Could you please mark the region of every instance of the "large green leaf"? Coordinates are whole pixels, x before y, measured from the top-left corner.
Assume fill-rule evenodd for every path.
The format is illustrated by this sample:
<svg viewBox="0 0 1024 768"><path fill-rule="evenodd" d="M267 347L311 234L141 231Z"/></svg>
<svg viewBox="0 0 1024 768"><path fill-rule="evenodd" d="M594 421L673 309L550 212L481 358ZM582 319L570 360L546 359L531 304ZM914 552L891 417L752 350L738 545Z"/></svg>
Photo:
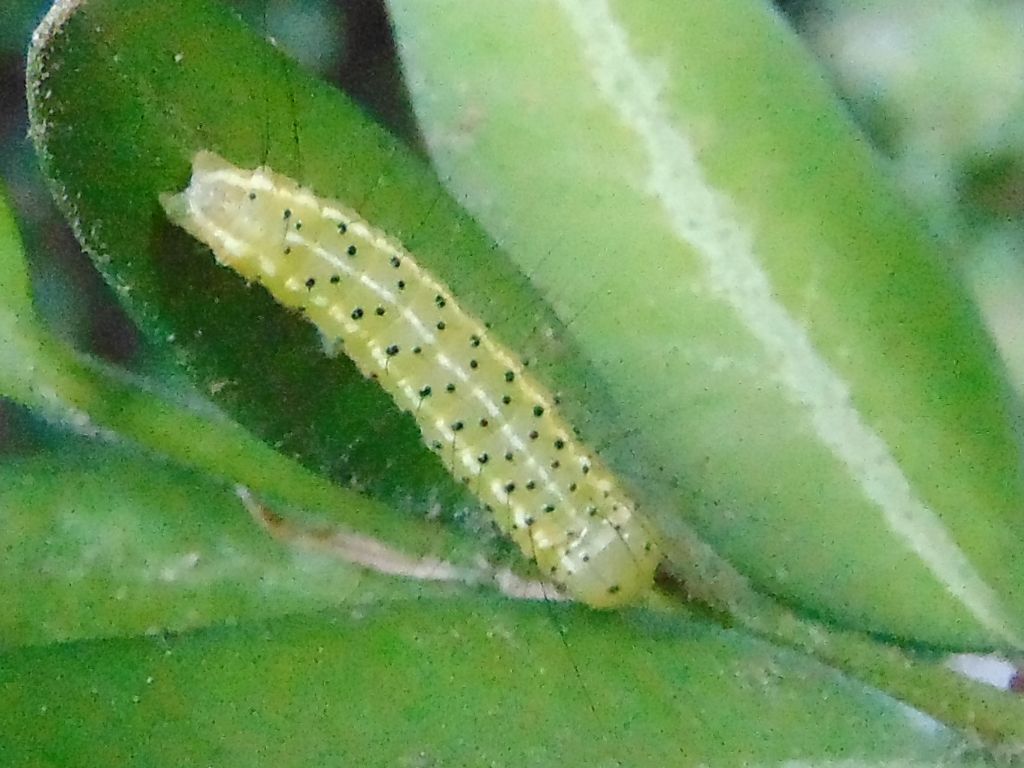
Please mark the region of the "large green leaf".
<svg viewBox="0 0 1024 768"><path fill-rule="evenodd" d="M794 38L761 0L725 0L713 3L634 0L423 3L391 0L399 45L431 153L452 188L540 287L604 377L654 461L632 468L668 522L681 514L763 588L848 625L929 643L1021 645L1024 616L1024 481L1013 405L974 309L948 273L941 254L891 185ZM631 443L609 446L620 468L630 469Z"/></svg>
<svg viewBox="0 0 1024 768"><path fill-rule="evenodd" d="M564 398L579 427L594 434L604 427L600 382L590 373L528 281L446 194L430 170L336 91L301 71L219 5L198 0L175 4L101 0L81 5L57 5L37 32L29 64L31 120L34 139L57 198L86 248L144 330L160 343L171 343L203 391L255 433L311 468L419 517L437 510L452 516L477 507L421 444L413 418L399 411L375 383L364 379L346 357L328 358L313 327L214 262L209 250L169 223L159 205L158 194L184 187L195 151L209 148L246 167L266 162L326 195L344 200L414 250L418 259L448 284L470 310L488 322Z"/></svg>
<svg viewBox="0 0 1024 768"><path fill-rule="evenodd" d="M6 657L0 670L0 753L6 764L24 766L288 766L339 765L379 766L750 765L969 765L960 742L935 723L812 662L704 625L543 605L479 600L449 603L442 623L430 603L407 602L180 636L86 643L19 651Z"/></svg>

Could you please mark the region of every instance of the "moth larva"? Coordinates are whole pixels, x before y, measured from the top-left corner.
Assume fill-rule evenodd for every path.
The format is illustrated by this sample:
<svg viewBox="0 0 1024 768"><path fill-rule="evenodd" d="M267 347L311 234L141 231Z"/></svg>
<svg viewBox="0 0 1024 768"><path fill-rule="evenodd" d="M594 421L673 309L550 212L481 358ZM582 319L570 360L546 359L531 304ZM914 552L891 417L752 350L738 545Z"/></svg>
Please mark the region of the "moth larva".
<svg viewBox="0 0 1024 768"><path fill-rule="evenodd" d="M196 154L190 184L182 193L160 197L169 219L211 248L218 261L251 281L260 282L281 305L302 310L328 342L336 342L365 375L377 380L399 406L414 415L424 440L456 478L468 482L501 527L540 568L575 597L597 608L629 602L649 589L660 555L648 526L636 513L635 504L618 490L612 477L577 439L556 411L554 400L480 321L464 310L446 286L418 264L414 256L351 209L317 195L267 168L241 170L210 151Z"/></svg>

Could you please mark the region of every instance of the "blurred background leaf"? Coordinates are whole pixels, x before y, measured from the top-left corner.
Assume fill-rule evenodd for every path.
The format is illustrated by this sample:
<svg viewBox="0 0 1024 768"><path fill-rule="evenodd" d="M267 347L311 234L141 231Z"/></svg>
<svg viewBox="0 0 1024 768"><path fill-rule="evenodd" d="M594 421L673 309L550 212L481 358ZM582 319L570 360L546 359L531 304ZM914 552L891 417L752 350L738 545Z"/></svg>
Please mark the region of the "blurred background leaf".
<svg viewBox="0 0 1024 768"><path fill-rule="evenodd" d="M1024 312L1020 298L1024 290L1024 62L1024 5L1016 0L918 3L906 0L895 2L824 0L804 4L795 19L803 36L824 64L861 124L867 127L877 146L892 159L892 167L935 231L952 244L953 264L976 295L1018 391L1024 391Z"/></svg>

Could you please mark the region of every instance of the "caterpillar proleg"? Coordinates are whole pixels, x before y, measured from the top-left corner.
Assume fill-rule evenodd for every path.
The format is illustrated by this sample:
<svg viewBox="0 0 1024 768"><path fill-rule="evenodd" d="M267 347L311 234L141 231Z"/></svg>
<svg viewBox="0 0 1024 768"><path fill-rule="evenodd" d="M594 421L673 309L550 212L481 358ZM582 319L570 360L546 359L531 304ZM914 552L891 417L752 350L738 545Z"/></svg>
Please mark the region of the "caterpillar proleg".
<svg viewBox="0 0 1024 768"><path fill-rule="evenodd" d="M281 305L300 310L327 340L351 358L363 374L376 380L401 408L413 414L424 440L456 478L468 483L500 526L544 573L576 598L596 608L630 603L650 588L660 554L650 525L637 514L636 507L560 416L554 398L480 320L468 313L442 282L417 263L414 254L340 202L325 200L269 168L239 169L212 152L195 155L191 180L184 192L160 196L169 219L211 248L219 263L262 285Z"/></svg>

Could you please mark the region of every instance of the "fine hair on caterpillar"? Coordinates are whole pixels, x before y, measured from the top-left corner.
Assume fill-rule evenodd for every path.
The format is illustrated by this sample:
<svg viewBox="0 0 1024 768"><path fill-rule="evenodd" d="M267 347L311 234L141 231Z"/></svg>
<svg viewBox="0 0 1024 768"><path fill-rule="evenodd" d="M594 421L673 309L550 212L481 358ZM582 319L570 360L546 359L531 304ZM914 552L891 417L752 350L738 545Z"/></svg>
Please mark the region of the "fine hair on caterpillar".
<svg viewBox="0 0 1024 768"><path fill-rule="evenodd" d="M498 525L547 576L591 607L608 607L631 602L650 588L660 555L649 526L612 477L562 419L554 399L482 321L467 313L444 284L418 264L414 255L341 203L323 199L269 168L239 169L212 152L198 152L194 158L192 179L185 192L160 198L170 219L210 247L221 264L264 286L278 302L299 312L416 419L424 441L451 473L479 497Z"/></svg>

